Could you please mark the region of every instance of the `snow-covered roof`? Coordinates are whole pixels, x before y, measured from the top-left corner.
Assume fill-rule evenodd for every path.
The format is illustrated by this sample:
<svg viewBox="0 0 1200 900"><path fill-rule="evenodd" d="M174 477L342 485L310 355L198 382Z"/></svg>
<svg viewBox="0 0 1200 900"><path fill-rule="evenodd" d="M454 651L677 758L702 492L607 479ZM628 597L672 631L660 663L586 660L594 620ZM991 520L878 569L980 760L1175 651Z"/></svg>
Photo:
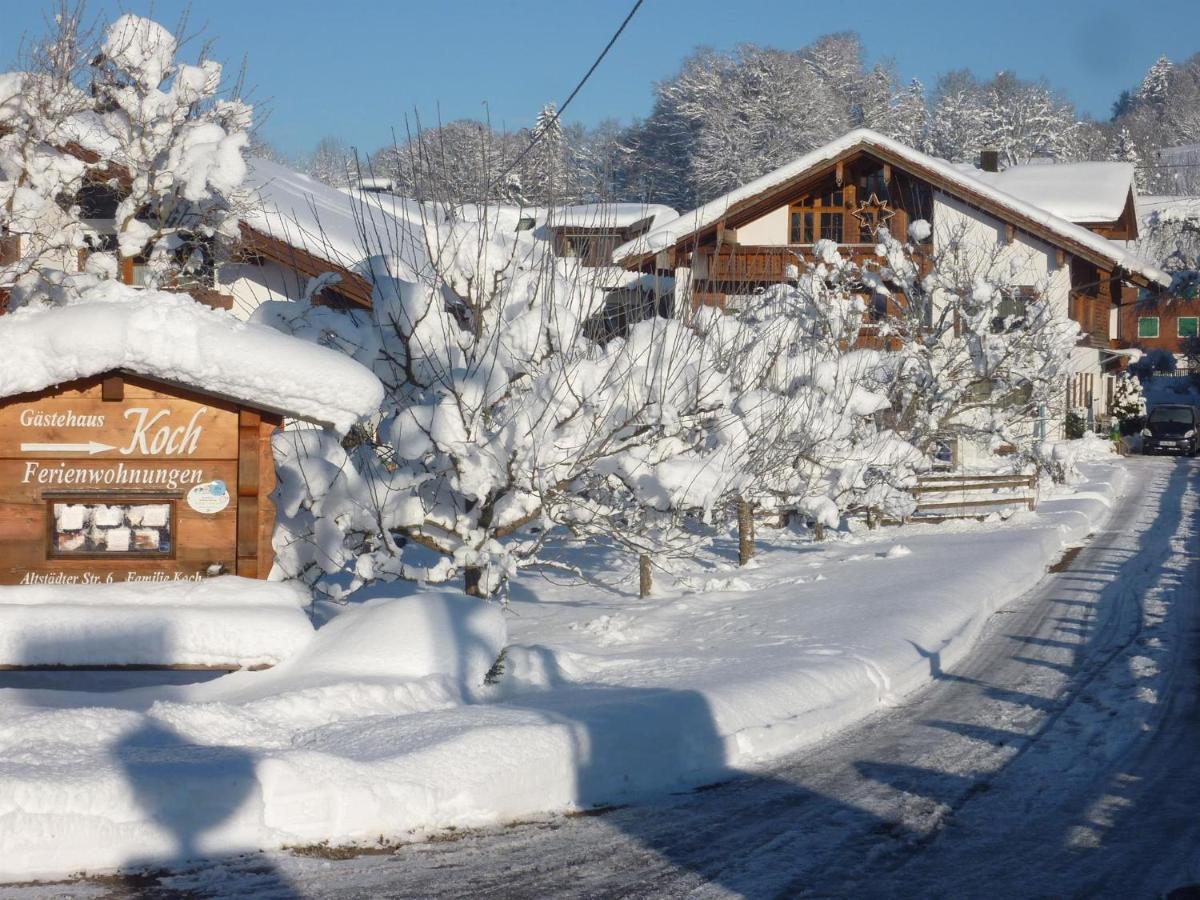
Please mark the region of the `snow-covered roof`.
<svg viewBox="0 0 1200 900"><path fill-rule="evenodd" d="M369 199L330 186L269 160L253 158L248 161L248 171L245 186L256 200L241 220L253 229L350 271L365 275L369 270L367 259L383 254L393 258L392 271L399 277L414 280L429 264L418 204L391 197Z"/></svg>
<svg viewBox="0 0 1200 900"><path fill-rule="evenodd" d="M1070 222L1085 224L1117 221L1124 211L1134 181L1134 165L1126 162L1077 162L1019 165L995 173L976 169L970 172L976 179L993 186L1020 200L1048 211Z"/></svg>
<svg viewBox="0 0 1200 900"><path fill-rule="evenodd" d="M1188 220L1195 221L1200 220L1200 197L1184 195L1173 196L1161 195L1137 196L1135 203L1137 217L1140 223L1148 223L1152 220L1163 222Z"/></svg>
<svg viewBox="0 0 1200 900"><path fill-rule="evenodd" d="M286 335L266 326L243 322L223 311L209 309L186 295L136 288L109 280L87 290L81 300L58 307L29 306L0 317L0 398L36 391L115 370L122 370L241 402L250 406L328 425L343 433L361 419L379 410L384 387L370 370L341 353Z"/></svg>
<svg viewBox="0 0 1200 900"><path fill-rule="evenodd" d="M1081 248L1100 260L1164 286L1172 282L1168 275L1125 248L1053 213L985 182L947 161L929 155L868 129L855 129L775 170L672 220L617 248L613 255L614 262L624 264L663 251L715 224L739 206L777 189L850 151L861 148L877 150L934 177L948 190L965 198L985 202L1003 217L1005 213L1044 232L1048 240L1059 239L1070 249Z"/></svg>
<svg viewBox="0 0 1200 900"><path fill-rule="evenodd" d="M550 227L592 228L627 228L650 217L652 227L657 227L678 217L678 211L664 205L633 203L592 203L548 208L537 216L539 224L543 223Z"/></svg>

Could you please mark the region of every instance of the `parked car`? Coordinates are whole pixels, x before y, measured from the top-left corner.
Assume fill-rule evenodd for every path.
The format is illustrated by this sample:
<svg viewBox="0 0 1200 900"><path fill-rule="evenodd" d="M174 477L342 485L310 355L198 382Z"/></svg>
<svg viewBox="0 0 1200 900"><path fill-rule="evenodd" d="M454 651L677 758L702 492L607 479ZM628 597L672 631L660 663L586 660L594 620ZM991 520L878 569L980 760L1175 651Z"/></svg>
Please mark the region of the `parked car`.
<svg viewBox="0 0 1200 900"><path fill-rule="evenodd" d="M1158 405L1151 411L1141 432L1144 453L1174 453L1195 456L1200 446L1200 409L1191 405Z"/></svg>

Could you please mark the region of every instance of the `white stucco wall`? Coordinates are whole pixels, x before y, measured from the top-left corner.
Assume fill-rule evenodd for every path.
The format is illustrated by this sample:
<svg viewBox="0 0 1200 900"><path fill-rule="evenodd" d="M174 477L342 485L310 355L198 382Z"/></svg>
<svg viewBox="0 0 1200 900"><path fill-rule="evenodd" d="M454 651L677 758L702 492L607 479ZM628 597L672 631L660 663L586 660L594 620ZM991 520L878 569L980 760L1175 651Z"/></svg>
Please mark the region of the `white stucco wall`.
<svg viewBox="0 0 1200 900"><path fill-rule="evenodd" d="M737 239L740 244L760 246L780 246L789 244L789 207L785 205L749 223L741 226L737 230Z"/></svg>
<svg viewBox="0 0 1200 900"><path fill-rule="evenodd" d="M269 300L296 300L303 296L305 277L272 261L261 265L242 263L232 263L221 266L217 276L219 291L234 297L232 313L239 318L246 320L257 306Z"/></svg>

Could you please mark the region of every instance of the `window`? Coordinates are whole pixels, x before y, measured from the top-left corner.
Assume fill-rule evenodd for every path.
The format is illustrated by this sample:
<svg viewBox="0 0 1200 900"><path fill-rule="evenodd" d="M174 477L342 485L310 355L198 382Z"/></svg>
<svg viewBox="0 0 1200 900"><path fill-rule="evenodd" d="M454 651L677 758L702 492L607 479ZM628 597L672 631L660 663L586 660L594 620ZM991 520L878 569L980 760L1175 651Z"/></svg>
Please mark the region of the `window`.
<svg viewBox="0 0 1200 900"><path fill-rule="evenodd" d="M862 198L867 198L874 194L881 201L885 203L890 202L889 187L882 169L877 169L859 178Z"/></svg>
<svg viewBox="0 0 1200 900"><path fill-rule="evenodd" d="M997 307L997 314L992 321L992 333L1000 333L1014 331L1024 326L1027 321L1029 301L1037 294L1034 288L1026 286L1018 288L1016 293L1005 292Z"/></svg>
<svg viewBox="0 0 1200 900"><path fill-rule="evenodd" d="M819 240L830 240L841 243L844 235L844 212L845 196L843 190L839 189L817 196L811 196L804 198L792 206L789 219L789 242L795 244L811 244Z"/></svg>
<svg viewBox="0 0 1200 900"><path fill-rule="evenodd" d="M1159 318L1143 316L1138 318L1138 338L1155 338L1159 337Z"/></svg>
<svg viewBox="0 0 1200 900"><path fill-rule="evenodd" d="M1200 324L1200 317L1194 316L1190 317L1181 317L1177 319L1177 336L1181 338L1192 338L1198 336L1198 324Z"/></svg>
<svg viewBox="0 0 1200 900"><path fill-rule="evenodd" d="M823 240L830 240L840 244L843 239L843 213L836 213L822 212L820 215L820 238Z"/></svg>
<svg viewBox="0 0 1200 900"><path fill-rule="evenodd" d="M60 558L102 558L116 555L143 558L169 558L173 556L173 541L175 522L175 500L165 498L127 498L61 497L47 500L49 556Z"/></svg>

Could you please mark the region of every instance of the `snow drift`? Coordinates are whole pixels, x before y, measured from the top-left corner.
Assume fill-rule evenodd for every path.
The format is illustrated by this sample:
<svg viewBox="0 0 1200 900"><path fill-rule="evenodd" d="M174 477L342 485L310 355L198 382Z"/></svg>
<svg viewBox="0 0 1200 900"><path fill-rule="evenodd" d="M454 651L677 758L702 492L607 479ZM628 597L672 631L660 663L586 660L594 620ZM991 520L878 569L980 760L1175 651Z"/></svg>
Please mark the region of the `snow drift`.
<svg viewBox="0 0 1200 900"><path fill-rule="evenodd" d="M39 585L0 587L0 666L190 665L234 668L273 665L297 653L312 637L313 629L303 608L310 595L296 583L266 582L231 575L199 581L149 582L57 586Z"/></svg>

